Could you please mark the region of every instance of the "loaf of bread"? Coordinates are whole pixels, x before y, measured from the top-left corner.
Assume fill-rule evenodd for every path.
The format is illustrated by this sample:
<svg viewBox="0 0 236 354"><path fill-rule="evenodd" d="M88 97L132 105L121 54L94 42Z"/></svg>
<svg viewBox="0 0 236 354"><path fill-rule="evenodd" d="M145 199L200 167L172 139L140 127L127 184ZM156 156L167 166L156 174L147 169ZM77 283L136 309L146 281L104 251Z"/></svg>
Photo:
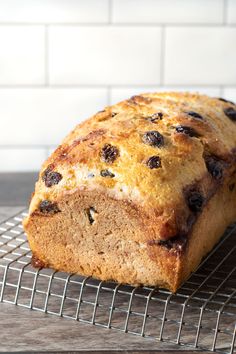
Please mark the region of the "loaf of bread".
<svg viewBox="0 0 236 354"><path fill-rule="evenodd" d="M228 225L236 220L236 107L233 103L220 98L212 98L197 94L168 92L145 94L136 96L115 105L107 107L76 127L64 140L43 165L30 205L29 216L23 221L33 255L32 262L37 267L50 267L57 270L91 276L104 280L114 280L121 283L142 284L167 288L174 292L199 264L201 260L215 245Z"/></svg>

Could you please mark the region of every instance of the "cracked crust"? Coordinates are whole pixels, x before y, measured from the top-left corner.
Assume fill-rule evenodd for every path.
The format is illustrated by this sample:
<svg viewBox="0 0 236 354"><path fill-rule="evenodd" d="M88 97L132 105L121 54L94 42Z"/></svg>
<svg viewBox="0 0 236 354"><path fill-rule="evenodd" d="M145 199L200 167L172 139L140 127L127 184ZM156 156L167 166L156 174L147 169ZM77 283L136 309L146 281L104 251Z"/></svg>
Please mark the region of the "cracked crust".
<svg viewBox="0 0 236 354"><path fill-rule="evenodd" d="M233 118L236 108L234 104L202 95L185 93L155 93L140 95L106 108L75 128L43 165L30 206L30 216L23 222L32 251L41 262L56 269L96 276L101 279L113 279L124 283L158 285L163 286L175 291L217 241L226 227L236 219L236 123ZM224 112L230 107L230 118Z"/></svg>

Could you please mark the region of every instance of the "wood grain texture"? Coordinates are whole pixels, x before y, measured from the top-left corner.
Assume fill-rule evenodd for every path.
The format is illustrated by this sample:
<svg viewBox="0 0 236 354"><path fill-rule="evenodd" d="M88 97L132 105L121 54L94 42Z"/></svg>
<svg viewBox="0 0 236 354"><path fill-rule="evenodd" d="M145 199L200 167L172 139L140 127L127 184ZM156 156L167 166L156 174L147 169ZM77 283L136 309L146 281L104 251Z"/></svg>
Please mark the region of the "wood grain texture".
<svg viewBox="0 0 236 354"><path fill-rule="evenodd" d="M158 352L158 351L154 349L155 350L111 350L113 351L107 350L91 350L67 351L47 351L46 353L49 354L66 354L89 354L87 353L100 354L108 353L117 354L153 354ZM167 350L162 350L161 353L170 354L175 354L173 353L180 354L191 354L196 353L196 351L187 351L181 350L183 351ZM45 354L45 352L46 351L37 351L37 354ZM24 354L30 353L34 353L36 352L30 351L24 351ZM20 353L18 352L12 352L11 350L11 353ZM199 351L197 352L199 353L204 353L200 351ZM212 352L203 352L205 353L210 353Z"/></svg>
<svg viewBox="0 0 236 354"><path fill-rule="evenodd" d="M65 350L69 351L73 350L80 351L105 350L110 352L120 350L124 351L131 350L148 350L152 349L159 350L178 350L178 346L157 342L156 341L122 333L114 330L108 330L93 326L80 323L74 321L51 316L36 311L32 311L12 305L0 303L0 318L1 328L0 335L1 351L58 351Z"/></svg>

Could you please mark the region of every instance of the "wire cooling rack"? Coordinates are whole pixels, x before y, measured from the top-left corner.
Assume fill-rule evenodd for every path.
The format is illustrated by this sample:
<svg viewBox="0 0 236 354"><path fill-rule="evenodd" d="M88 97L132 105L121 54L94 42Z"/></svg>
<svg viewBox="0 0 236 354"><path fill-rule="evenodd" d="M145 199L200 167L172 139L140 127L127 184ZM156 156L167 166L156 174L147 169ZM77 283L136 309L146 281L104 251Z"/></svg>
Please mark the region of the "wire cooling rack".
<svg viewBox="0 0 236 354"><path fill-rule="evenodd" d="M219 243L202 263L198 269L175 294L163 289L147 287L133 287L112 282L105 282L86 277L54 271L50 269L35 269L30 265L31 253L21 223L26 213L22 212L8 219L0 225L0 301L42 312L125 332L190 347L224 353L233 353L235 348L236 324L236 224L229 227Z"/></svg>

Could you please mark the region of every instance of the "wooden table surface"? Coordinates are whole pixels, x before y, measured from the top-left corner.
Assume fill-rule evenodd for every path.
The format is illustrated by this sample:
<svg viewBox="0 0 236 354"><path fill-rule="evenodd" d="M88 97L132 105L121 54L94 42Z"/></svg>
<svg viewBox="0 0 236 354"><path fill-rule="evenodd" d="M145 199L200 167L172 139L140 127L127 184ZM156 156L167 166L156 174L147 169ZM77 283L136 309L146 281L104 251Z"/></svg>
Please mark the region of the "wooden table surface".
<svg viewBox="0 0 236 354"><path fill-rule="evenodd" d="M77 352L81 353L86 352L103 353L101 352L124 353L151 353L159 351L163 352L178 351L178 353L183 352L184 348L177 345L173 345L153 340L119 332L114 330L105 329L71 320L56 317L27 309L21 308L10 304L0 303L0 351L4 352L25 351L48 352L52 351L57 353L62 352L73 353ZM28 198L33 188L35 178L36 174L0 174L0 221L21 210L27 203Z"/></svg>

